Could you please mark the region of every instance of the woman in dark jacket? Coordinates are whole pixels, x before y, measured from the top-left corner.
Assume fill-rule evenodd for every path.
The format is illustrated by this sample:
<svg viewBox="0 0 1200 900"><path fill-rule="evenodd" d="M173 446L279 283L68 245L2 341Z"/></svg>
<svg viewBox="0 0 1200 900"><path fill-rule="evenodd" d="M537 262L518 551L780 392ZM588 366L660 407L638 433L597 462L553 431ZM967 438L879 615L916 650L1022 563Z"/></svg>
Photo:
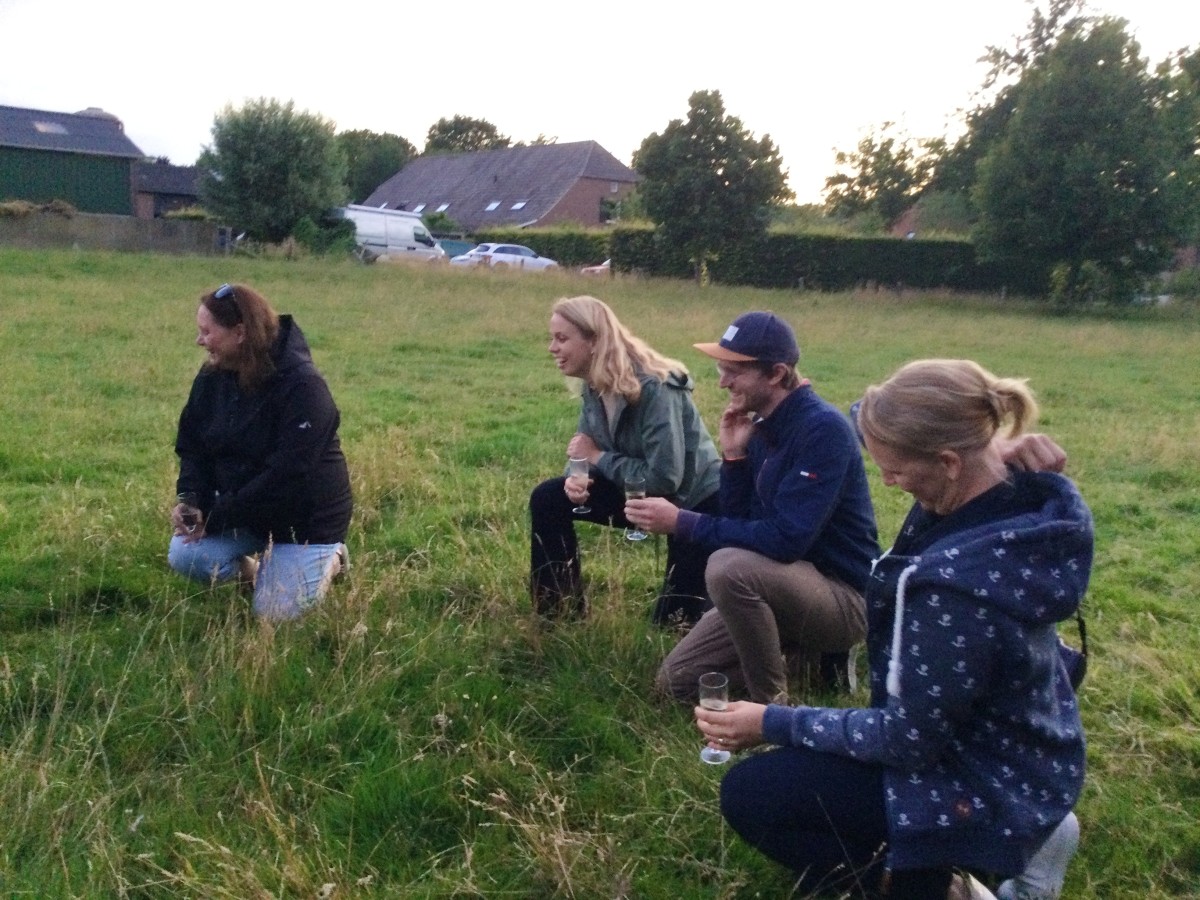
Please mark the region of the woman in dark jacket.
<svg viewBox="0 0 1200 900"><path fill-rule="evenodd" d="M864 709L836 709L731 703L725 713L696 709L697 724L713 746L738 749L765 742L781 745L776 751L751 756L731 770L722 784L722 810L735 830L764 853L796 870L810 890L858 882L874 897L882 866L888 867L892 900L991 895L977 883L969 893L960 880L950 894L954 867L1008 877L1018 873L1072 810L1084 779L1085 745L1075 694L1059 651L1055 624L1074 615L1087 586L1093 555L1092 515L1072 483L1058 474L1006 468L1001 449L1005 432L1018 434L1036 418L1037 406L1023 381L997 378L969 360L925 360L905 366L884 384L867 389L857 422L885 484L899 486L916 500L892 548L874 564L866 595L871 703Z"/></svg>
<svg viewBox="0 0 1200 900"><path fill-rule="evenodd" d="M254 612L270 619L293 619L316 603L347 562L345 540L352 510L350 482L338 435L339 413L326 384L313 362L303 335L290 316L276 314L264 297L247 286L226 284L202 297L197 314L197 344L207 351L207 359L197 375L180 418L176 447L181 466L177 486L181 500L171 513L174 530L168 556L172 569L197 580L221 582L239 577L254 589Z"/></svg>

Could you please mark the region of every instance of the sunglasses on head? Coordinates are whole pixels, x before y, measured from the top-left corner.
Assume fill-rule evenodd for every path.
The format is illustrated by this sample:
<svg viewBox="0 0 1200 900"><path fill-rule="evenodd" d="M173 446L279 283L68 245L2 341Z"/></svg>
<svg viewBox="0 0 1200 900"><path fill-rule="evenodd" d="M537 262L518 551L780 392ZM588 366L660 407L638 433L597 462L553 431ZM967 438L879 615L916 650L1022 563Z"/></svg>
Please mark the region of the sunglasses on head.
<svg viewBox="0 0 1200 900"><path fill-rule="evenodd" d="M223 283L213 294L214 299L222 300L229 298L235 298L235 289L230 283Z"/></svg>

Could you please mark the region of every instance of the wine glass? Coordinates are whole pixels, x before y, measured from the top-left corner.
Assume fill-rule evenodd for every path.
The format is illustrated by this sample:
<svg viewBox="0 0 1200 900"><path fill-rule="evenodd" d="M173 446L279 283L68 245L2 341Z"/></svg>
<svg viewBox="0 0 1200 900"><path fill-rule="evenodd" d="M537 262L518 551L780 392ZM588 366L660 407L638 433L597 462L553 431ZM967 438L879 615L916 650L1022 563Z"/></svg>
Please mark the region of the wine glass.
<svg viewBox="0 0 1200 900"><path fill-rule="evenodd" d="M715 711L726 711L728 704L728 679L726 675L716 672L708 672L699 677L699 704L702 708ZM714 748L706 745L700 752L700 759L707 764L714 765L724 764L730 759L731 753L727 750Z"/></svg>
<svg viewBox="0 0 1200 900"><path fill-rule="evenodd" d="M586 490L588 482L589 470L589 462L587 458L578 458L572 457L569 461L568 479L576 483L580 490ZM581 515L588 513L592 510L585 502L573 508L572 513Z"/></svg>
<svg viewBox="0 0 1200 900"><path fill-rule="evenodd" d="M177 503L182 506L181 515L184 529L189 535L194 534L202 522L203 514L199 507L199 495L193 492L182 492L177 495Z"/></svg>
<svg viewBox="0 0 1200 900"><path fill-rule="evenodd" d="M624 493L627 500L644 498L646 494L646 479L641 477L631 477L624 480ZM648 534L635 527L626 529L625 536L629 541L641 541L647 538Z"/></svg>

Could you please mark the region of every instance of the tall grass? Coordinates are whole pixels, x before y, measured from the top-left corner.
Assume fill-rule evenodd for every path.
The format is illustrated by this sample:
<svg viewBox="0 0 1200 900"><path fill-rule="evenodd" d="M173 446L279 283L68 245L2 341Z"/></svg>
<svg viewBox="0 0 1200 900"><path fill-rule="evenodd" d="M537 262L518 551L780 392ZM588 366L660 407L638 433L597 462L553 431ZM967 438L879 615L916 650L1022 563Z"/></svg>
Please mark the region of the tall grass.
<svg viewBox="0 0 1200 900"><path fill-rule="evenodd" d="M1200 591L1200 439L1195 388L1200 331L1194 318L1156 309L1121 321L1054 317L1003 302L932 295L771 293L676 283L468 273L428 267L0 251L0 423L0 895L68 897L792 897L789 876L749 851L722 825L715 796L720 772L699 764L691 715L652 696L653 672L675 638L647 624L664 552L654 540L635 548L610 529L582 528L593 615L583 624L546 628L532 618L526 591L528 490L561 467L578 408L545 355L547 311L556 297L592 291L657 348L694 365L701 411L714 424L723 401L709 363L690 344L715 337L740 310L772 307L798 326L803 369L824 396L843 406L910 357L969 355L1000 373L1028 376L1044 407L1043 423L1071 452L1070 470L1096 514L1098 554L1087 607L1095 659L1083 696L1091 772L1080 810L1085 835L1066 896L1120 898L1199 897L1200 871L1200 636L1194 599ZM250 282L298 320L337 398L356 497L349 577L309 619L279 628L253 621L235 590L186 584L164 566L175 422L200 357L192 343L197 296L223 281ZM884 541L890 540L908 503L870 472Z"/></svg>

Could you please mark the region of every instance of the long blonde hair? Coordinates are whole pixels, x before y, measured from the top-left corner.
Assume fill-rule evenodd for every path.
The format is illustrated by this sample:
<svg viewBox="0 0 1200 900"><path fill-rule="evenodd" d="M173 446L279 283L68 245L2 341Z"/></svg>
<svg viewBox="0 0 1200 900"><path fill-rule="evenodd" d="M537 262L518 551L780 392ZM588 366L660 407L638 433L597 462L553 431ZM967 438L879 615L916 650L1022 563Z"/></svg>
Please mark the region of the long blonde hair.
<svg viewBox="0 0 1200 900"><path fill-rule="evenodd" d="M569 322L593 343L593 353L586 381L593 389L602 394L622 395L629 404L636 404L640 397L641 389L639 374L649 374L664 382L673 372L685 376L689 373L683 362L663 356L627 329L607 304L591 296L582 295L558 300L552 308L552 314L557 314Z"/></svg>
<svg viewBox="0 0 1200 900"><path fill-rule="evenodd" d="M946 449L962 453L979 450L988 445L999 432L1016 437L1036 421L1039 407L1024 379L1000 378L969 359L927 359L911 362L902 367L885 382L868 388L859 406L858 425L864 434L906 456L933 456Z"/></svg>

